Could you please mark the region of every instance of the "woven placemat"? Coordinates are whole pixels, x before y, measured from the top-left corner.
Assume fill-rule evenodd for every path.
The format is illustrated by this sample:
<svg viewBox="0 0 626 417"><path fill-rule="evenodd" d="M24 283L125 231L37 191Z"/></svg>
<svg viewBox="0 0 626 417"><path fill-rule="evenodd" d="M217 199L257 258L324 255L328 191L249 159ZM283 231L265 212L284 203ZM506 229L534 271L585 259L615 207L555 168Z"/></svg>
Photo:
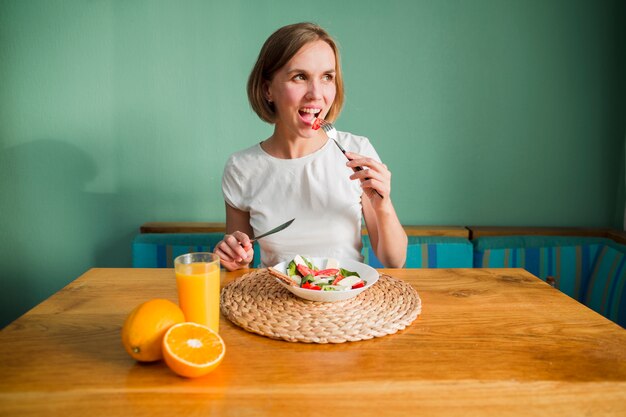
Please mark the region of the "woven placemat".
<svg viewBox="0 0 626 417"><path fill-rule="evenodd" d="M271 338L295 342L318 343L339 343L364 340L396 333L411 324L421 312L421 301L415 289L405 282L384 274L373 286L352 299L330 303L309 301L297 297L283 287L264 268L244 275L224 287L221 294L221 310L223 315L236 325L250 332Z"/></svg>

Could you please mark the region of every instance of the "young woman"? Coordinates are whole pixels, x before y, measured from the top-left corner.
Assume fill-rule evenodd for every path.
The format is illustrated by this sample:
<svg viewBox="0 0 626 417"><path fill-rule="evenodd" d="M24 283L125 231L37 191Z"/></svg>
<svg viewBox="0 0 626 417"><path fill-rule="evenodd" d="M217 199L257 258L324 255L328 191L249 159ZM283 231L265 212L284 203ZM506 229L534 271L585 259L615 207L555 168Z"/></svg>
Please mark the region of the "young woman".
<svg viewBox="0 0 626 417"><path fill-rule="evenodd" d="M344 100L343 83L337 45L324 29L312 23L299 23L280 28L269 37L263 46L248 81L247 91L251 106L261 119L274 125L274 132L269 138L231 156L225 166L222 185L226 206L226 234L224 240L217 244L215 250L225 268L231 270L247 267L254 256L250 238L295 217L293 224L283 231L259 240L262 265L269 266L292 258L297 254L308 256L361 260L361 225L364 218L372 246L379 260L387 267L403 267L406 258L407 238L397 216L391 200L391 176L367 138L344 132L338 132L338 140L348 152L346 157L322 129L314 130L312 124L316 117L333 122L340 113ZM362 171L352 171L357 166L364 167Z"/></svg>

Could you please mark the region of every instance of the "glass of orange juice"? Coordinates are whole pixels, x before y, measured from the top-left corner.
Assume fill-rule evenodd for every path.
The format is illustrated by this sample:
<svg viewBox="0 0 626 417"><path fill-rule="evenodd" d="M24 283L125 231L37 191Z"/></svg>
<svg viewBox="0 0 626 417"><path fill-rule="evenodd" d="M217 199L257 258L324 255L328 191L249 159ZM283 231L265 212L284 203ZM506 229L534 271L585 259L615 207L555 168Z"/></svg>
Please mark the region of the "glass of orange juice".
<svg viewBox="0 0 626 417"><path fill-rule="evenodd" d="M214 331L219 332L220 274L220 261L218 256L212 253L203 252L185 254L175 258L174 263L179 303L187 321L209 326Z"/></svg>

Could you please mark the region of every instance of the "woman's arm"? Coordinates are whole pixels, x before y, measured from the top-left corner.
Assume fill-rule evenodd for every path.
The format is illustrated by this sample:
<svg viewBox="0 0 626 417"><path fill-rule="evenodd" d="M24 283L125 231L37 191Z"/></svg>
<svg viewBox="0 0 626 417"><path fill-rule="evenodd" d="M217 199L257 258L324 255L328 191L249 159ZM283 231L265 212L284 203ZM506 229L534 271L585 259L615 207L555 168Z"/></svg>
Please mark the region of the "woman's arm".
<svg viewBox="0 0 626 417"><path fill-rule="evenodd" d="M400 268L404 266L406 259L408 239L397 215L390 197L391 185L391 174L385 165L371 158L364 157L358 154L348 153L347 156L352 160L348 162L348 167L362 166L364 170L355 172L350 178L359 179L364 190L362 201L363 212L367 229L372 247L377 257L385 267L394 268ZM381 198L376 192L380 193Z"/></svg>
<svg viewBox="0 0 626 417"><path fill-rule="evenodd" d="M408 239L404 230L395 212L395 210L388 196L383 197L388 201L389 207L384 210L375 210L369 198L364 195L362 199L363 211L366 225L372 247L377 257L385 267L392 268L399 268L403 267L406 261Z"/></svg>
<svg viewBox="0 0 626 417"><path fill-rule="evenodd" d="M249 213L235 208L226 203L226 234L223 240L216 245L214 251L220 257L221 263L226 269L230 271L248 267L253 258L253 247L250 241L250 237L253 233L250 223L250 217Z"/></svg>

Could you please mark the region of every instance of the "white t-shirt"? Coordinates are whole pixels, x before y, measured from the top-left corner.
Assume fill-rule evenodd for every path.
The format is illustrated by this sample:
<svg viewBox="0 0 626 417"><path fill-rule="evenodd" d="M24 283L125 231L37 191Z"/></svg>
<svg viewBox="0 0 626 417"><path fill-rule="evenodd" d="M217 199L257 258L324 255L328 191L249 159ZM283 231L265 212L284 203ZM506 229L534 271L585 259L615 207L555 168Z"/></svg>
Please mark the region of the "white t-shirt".
<svg viewBox="0 0 626 417"><path fill-rule="evenodd" d="M360 181L349 178L353 171L346 165L347 159L331 139L321 149L305 157L293 159L280 159L267 154L258 144L232 155L226 163L222 180L222 188L225 201L233 207L250 213L250 222L255 235L265 232L293 218L294 222L287 229L258 241L261 248L261 264L267 266L292 259L297 254L313 257L329 257L361 261L361 234L362 214ZM338 132L338 141L345 150L381 160L367 138L353 135L346 132Z"/></svg>

